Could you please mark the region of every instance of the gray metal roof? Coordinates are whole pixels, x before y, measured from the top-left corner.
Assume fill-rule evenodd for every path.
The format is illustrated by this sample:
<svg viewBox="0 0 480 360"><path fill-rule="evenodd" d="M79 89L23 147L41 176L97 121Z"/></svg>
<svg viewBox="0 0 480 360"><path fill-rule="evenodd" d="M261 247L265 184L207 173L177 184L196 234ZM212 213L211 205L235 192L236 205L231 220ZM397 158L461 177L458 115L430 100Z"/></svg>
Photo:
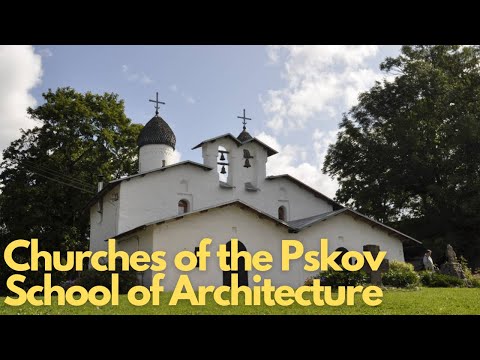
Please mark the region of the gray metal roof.
<svg viewBox="0 0 480 360"><path fill-rule="evenodd" d="M345 208L338 210L324 213L309 217L296 220L290 221L288 223L290 227L298 229L302 229L311 225L312 225L318 221L320 221L328 218L342 212L346 210L346 208Z"/></svg>
<svg viewBox="0 0 480 360"><path fill-rule="evenodd" d="M149 226L154 225L160 225L167 222L178 220L182 218L191 216L195 214L204 213L214 209L221 208L228 206L238 206L243 209L256 213L259 217L267 219L275 223L283 226L289 229L288 223L278 219L265 212L254 207L238 199L223 203L203 208L193 211L179 215L177 215L158 220L156 221L150 222L114 236L116 238L141 230ZM105 239L106 242L109 239Z"/></svg>
<svg viewBox="0 0 480 360"><path fill-rule="evenodd" d="M212 168L199 163L187 160L173 164L163 167L140 173L128 176L118 179L111 181L105 185L101 191L99 192L85 205L84 210L94 205L98 200L100 198L106 193L112 189L123 181L127 180L128 181L133 178L142 177L148 174L156 172L160 172L179 166L187 165L191 165L207 171L213 170Z"/></svg>
<svg viewBox="0 0 480 360"><path fill-rule="evenodd" d="M186 160L159 168L140 173L132 175L111 181L110 183L114 183L119 182L133 178L141 176L145 176L147 174L160 171L164 171L168 169L184 165L190 165L201 168L202 169L207 171L212 170L214 170L210 167L193 161L187 160Z"/></svg>
<svg viewBox="0 0 480 360"><path fill-rule="evenodd" d="M243 143L244 142L248 140L250 140L254 138L245 130L244 130L238 135L237 139Z"/></svg>
<svg viewBox="0 0 480 360"><path fill-rule="evenodd" d="M256 138L251 138L243 142L235 137L231 133L227 133L216 137L205 140L200 143L192 148L192 150L196 149L200 147L204 144L209 142L212 143L218 140L219 139L225 138L229 138L236 143L238 147L239 147L246 144L250 142L254 142L266 149L268 157L269 156L274 155L278 153L277 151Z"/></svg>
<svg viewBox="0 0 480 360"><path fill-rule="evenodd" d="M358 219L369 223L373 227L379 227L386 231L390 235L395 235L403 241L412 241L421 244L421 242L403 233L388 226L366 216L354 210L347 208L343 208L338 210L324 213L317 215L305 218L295 220L288 222L289 227L294 231L298 232L320 221L326 220L342 213L345 213L354 217Z"/></svg>
<svg viewBox="0 0 480 360"><path fill-rule="evenodd" d="M380 227L387 231L389 235L394 234L402 241L411 241L422 244L421 242L411 237L385 225L367 217L351 209L346 208L292 221L288 222L283 221L238 199L200 209L190 212L161 219L156 221L150 222L114 236L116 238L132 233L145 228L151 225L160 225L164 223L181 219L196 214L208 212L210 210L230 206L238 206L243 209L256 213L259 217L267 219L275 223L286 227L289 232L298 232L320 221L326 220L339 214L344 213L355 216L361 220L368 222L370 225Z"/></svg>
<svg viewBox="0 0 480 360"><path fill-rule="evenodd" d="M312 193L316 197L320 198L324 200L328 203L332 205L334 210L337 210L343 208L343 206L337 202L331 199L325 195L316 190L299 180L290 175L286 174L281 175L267 176L266 179L267 180L285 179L290 181L293 182L299 186Z"/></svg>
<svg viewBox="0 0 480 360"><path fill-rule="evenodd" d="M175 135L169 125L159 116L155 115L142 129L139 136L137 140L137 145L140 147L144 145L155 144L161 144L168 145L175 149L176 141Z"/></svg>

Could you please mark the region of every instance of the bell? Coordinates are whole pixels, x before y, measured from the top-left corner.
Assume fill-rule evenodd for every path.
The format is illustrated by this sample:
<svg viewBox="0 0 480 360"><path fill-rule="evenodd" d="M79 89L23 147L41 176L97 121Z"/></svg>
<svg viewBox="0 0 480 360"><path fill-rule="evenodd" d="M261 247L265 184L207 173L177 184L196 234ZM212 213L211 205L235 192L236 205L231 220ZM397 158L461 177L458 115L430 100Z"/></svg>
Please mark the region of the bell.
<svg viewBox="0 0 480 360"><path fill-rule="evenodd" d="M221 154L220 161L224 161L225 159L224 153L222 151Z"/></svg>
<svg viewBox="0 0 480 360"><path fill-rule="evenodd" d="M222 174L226 174L225 166L223 165L221 170L220 173Z"/></svg>
<svg viewBox="0 0 480 360"><path fill-rule="evenodd" d="M250 163L248 158L244 160L246 161L245 162L244 167L247 168L251 167Z"/></svg>

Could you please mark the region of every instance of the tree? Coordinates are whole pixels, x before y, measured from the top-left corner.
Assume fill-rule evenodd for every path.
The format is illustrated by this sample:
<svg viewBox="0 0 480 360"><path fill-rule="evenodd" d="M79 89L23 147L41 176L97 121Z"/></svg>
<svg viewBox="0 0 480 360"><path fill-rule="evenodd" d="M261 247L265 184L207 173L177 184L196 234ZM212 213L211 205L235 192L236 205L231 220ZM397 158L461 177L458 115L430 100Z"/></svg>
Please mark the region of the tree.
<svg viewBox="0 0 480 360"><path fill-rule="evenodd" d="M392 224L424 241L425 246L436 248L435 255L443 254L446 243L450 243L475 266L480 266L480 48L476 46L403 46L400 55L395 58L387 58L379 67L394 79L378 82L368 91L359 96L359 103L344 115L336 143L330 146L322 170L338 180L339 188L336 194L337 199L382 222Z"/></svg>
<svg viewBox="0 0 480 360"><path fill-rule="evenodd" d="M44 93L45 103L34 109L28 107L28 114L40 123L37 127L22 132L21 137L13 142L3 153L3 161L0 168L0 228L2 232L2 238L8 240L38 238L40 247L44 250L52 251L83 250L88 248L89 228L89 212L83 209L91 197L95 194L97 181L100 174L109 180L134 173L138 165L136 141L142 125L132 124L125 114L123 100L118 100L118 95L111 93L100 95L89 93L81 94L68 87Z"/></svg>

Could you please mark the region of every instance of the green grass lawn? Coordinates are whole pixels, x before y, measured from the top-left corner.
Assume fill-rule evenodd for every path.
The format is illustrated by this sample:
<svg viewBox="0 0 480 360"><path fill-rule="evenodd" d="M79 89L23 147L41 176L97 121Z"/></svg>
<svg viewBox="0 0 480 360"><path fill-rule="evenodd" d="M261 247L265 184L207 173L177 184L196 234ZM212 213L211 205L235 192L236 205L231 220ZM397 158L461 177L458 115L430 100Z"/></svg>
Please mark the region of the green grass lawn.
<svg viewBox="0 0 480 360"><path fill-rule="evenodd" d="M56 305L35 307L31 305L25 305L18 307L10 307L3 302L5 298L0 297L0 315L27 314L93 314L97 315L104 314L224 314L277 314L282 315L293 314L297 315L304 314L313 315L336 314L366 314L370 315L381 314L480 314L480 288L422 288L418 290L385 290L382 304L376 307L369 307L362 302L361 297L357 296L354 306L343 306L337 307L325 306L319 307L314 305L306 307L295 304L287 307L277 306L270 307L265 305L255 306L228 306L224 307L216 304L210 295L206 306L193 306L187 301L180 300L176 306L169 306L168 302L172 293L161 294L160 306L147 305L138 307L129 304L126 295L120 296L120 304L116 306L107 305L102 307L97 307L88 303L78 308L70 305L60 306ZM57 301L53 297L52 304Z"/></svg>

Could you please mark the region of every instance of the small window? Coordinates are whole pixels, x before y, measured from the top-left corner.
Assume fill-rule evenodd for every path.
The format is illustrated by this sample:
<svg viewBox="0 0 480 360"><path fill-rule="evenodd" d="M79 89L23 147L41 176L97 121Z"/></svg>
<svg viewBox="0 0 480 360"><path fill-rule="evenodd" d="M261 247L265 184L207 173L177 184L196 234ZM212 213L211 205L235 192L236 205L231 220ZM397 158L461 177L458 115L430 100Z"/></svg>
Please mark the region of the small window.
<svg viewBox="0 0 480 360"><path fill-rule="evenodd" d="M286 221L287 217L286 210L285 206L280 206L278 209L278 218L283 221Z"/></svg>
<svg viewBox="0 0 480 360"><path fill-rule="evenodd" d="M195 247L195 252L194 252L197 258L196 268L197 267L198 269L199 265L199 257L198 255L199 247Z"/></svg>
<svg viewBox="0 0 480 360"><path fill-rule="evenodd" d="M189 212L189 204L187 200L183 199L178 202L178 214L180 215Z"/></svg>
<svg viewBox="0 0 480 360"><path fill-rule="evenodd" d="M166 160L162 160L162 167L165 167L166 165Z"/></svg>

